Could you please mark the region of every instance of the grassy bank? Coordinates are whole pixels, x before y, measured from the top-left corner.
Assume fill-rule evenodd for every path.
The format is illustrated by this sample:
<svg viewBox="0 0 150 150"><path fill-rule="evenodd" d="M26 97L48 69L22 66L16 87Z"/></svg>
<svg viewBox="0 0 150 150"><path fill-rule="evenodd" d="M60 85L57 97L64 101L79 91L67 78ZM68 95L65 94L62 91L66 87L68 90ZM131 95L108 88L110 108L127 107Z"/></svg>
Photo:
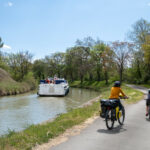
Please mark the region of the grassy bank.
<svg viewBox="0 0 150 150"><path fill-rule="evenodd" d="M31 85L25 82L20 83L16 82L15 82L3 81L5 82L0 82L0 96L13 95L14 95L27 92L34 89Z"/></svg>
<svg viewBox="0 0 150 150"><path fill-rule="evenodd" d="M92 89L98 91L104 90L101 88L103 88L107 87L111 85L111 81L107 86L105 83L105 81L100 81L102 82L96 81L83 81L82 85L80 81L73 81L75 82L70 82L69 84L71 87L82 88Z"/></svg>
<svg viewBox="0 0 150 150"><path fill-rule="evenodd" d="M20 82L22 83L14 81L8 73L4 70L0 68L0 96L13 95L14 95L27 92L31 90L35 89L36 83L35 85L35 81L31 75L30 77L30 73L28 77L27 75L26 78L25 77L24 82Z"/></svg>
<svg viewBox="0 0 150 150"><path fill-rule="evenodd" d="M150 89L150 84L142 84L140 85L138 86L142 86Z"/></svg>
<svg viewBox="0 0 150 150"><path fill-rule="evenodd" d="M53 122L48 122L44 124L38 125L33 125L21 132L16 133L11 131L10 132L9 134L4 136L0 138L0 149L3 150L29 150L31 149L38 144L46 143L49 140L65 132L65 130L83 122L88 118L93 116L94 114L98 114L100 108L99 107L99 102L93 102L93 104L91 105L86 106L82 108L78 108L71 111L65 114L62 114L56 118ZM134 103L139 100L143 97L143 94L140 92L125 86L122 87L124 91L130 98L127 102L128 103ZM102 98L108 98L110 91L110 87L101 87L101 92ZM100 87L99 85L101 84L93 83L92 85L88 84L88 86L91 86L93 90L93 85L97 84L98 89Z"/></svg>

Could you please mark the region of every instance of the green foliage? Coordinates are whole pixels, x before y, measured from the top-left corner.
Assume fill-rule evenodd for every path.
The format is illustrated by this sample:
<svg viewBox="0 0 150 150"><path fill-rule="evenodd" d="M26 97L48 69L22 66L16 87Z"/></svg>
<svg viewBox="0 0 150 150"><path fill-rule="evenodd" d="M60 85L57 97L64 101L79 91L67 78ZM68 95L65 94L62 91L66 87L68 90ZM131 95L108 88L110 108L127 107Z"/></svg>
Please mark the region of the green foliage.
<svg viewBox="0 0 150 150"><path fill-rule="evenodd" d="M32 90L36 88L36 81L34 77L33 72L28 72L28 74L24 76L24 79L22 80L30 85L30 89Z"/></svg>
<svg viewBox="0 0 150 150"><path fill-rule="evenodd" d="M24 81L25 82L17 82L13 80L7 72L0 68L0 96L9 95L13 95L21 93L24 93L29 91L33 89L35 89L35 81L33 77L33 73L31 72L25 76Z"/></svg>
<svg viewBox="0 0 150 150"><path fill-rule="evenodd" d="M92 38L88 37L83 39L83 41L77 39L76 46L67 49L66 53L54 53L54 54L50 56L46 56L45 59L37 60L35 61L33 65L33 69L34 75L36 79L40 79L44 77L57 75L59 77L64 77L69 80L73 81L75 80L79 80L82 82L85 80L89 81L101 80L105 80L106 84L108 84L109 77L109 73L111 70L113 66L113 50L107 45L104 42L100 41L94 41Z"/></svg>
<svg viewBox="0 0 150 150"><path fill-rule="evenodd" d="M10 71L13 77L16 81L22 81L25 75L27 75L30 70L31 70L32 66L31 62L32 58L32 56L28 51L22 52L24 51L20 52L19 52L15 54L13 53L8 55L8 64L10 68Z"/></svg>
<svg viewBox="0 0 150 150"><path fill-rule="evenodd" d="M135 49L133 54L133 58L131 62L131 67L128 74L128 81L131 81L131 83L148 83L148 82L150 78L150 53L149 40L150 26L150 22L147 21L143 19L140 19L134 24L131 32L130 33L130 38L136 45L136 49Z"/></svg>
<svg viewBox="0 0 150 150"><path fill-rule="evenodd" d="M150 34L145 37L146 39L144 43L142 45L142 49L144 52L144 59L146 64L150 64Z"/></svg>
<svg viewBox="0 0 150 150"><path fill-rule="evenodd" d="M2 48L4 44L3 42L2 44L2 40L0 36L0 48Z"/></svg>
<svg viewBox="0 0 150 150"><path fill-rule="evenodd" d="M72 87L83 88L91 89L95 90L100 91L105 87L107 87L109 86L105 84L105 81L83 81L81 84L81 81L73 81L75 82L71 82L68 84ZM109 81L109 85L110 85L113 83Z"/></svg>
<svg viewBox="0 0 150 150"><path fill-rule="evenodd" d="M40 80L40 79L44 79L46 74L46 65L43 60L35 60L33 64L33 68L32 68L34 75L35 79Z"/></svg>

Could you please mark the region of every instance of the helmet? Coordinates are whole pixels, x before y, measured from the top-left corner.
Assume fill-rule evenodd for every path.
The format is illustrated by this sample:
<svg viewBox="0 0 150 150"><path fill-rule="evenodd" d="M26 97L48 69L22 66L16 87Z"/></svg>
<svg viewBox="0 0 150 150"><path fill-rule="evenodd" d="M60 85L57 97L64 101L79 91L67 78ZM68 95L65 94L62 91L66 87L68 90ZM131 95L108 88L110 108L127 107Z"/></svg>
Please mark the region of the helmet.
<svg viewBox="0 0 150 150"><path fill-rule="evenodd" d="M115 87L120 87L121 84L120 81L115 81L114 86Z"/></svg>

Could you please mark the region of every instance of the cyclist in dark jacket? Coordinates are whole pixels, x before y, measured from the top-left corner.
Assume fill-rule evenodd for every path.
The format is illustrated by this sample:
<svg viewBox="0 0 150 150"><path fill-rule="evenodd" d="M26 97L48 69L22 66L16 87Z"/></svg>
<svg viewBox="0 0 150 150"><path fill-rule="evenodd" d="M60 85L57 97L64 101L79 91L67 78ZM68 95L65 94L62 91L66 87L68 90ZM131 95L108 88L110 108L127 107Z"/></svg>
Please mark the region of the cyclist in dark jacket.
<svg viewBox="0 0 150 150"><path fill-rule="evenodd" d="M150 90L149 88L147 97L146 102L146 116L148 116L148 107L150 104Z"/></svg>

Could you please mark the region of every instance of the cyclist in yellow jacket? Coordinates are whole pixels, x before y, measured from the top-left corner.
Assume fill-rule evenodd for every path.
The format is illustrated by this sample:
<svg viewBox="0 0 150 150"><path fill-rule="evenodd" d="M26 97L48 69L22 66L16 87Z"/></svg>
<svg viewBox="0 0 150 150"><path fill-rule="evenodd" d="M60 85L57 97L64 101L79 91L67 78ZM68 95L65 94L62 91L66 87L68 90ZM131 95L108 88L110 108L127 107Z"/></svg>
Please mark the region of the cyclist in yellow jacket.
<svg viewBox="0 0 150 150"><path fill-rule="evenodd" d="M123 96L125 99L128 98L124 93L120 87L121 85L120 81L115 81L114 85L111 89L111 91L109 99L117 99L118 100L119 108L121 109L122 108L122 104L121 104L119 96Z"/></svg>

